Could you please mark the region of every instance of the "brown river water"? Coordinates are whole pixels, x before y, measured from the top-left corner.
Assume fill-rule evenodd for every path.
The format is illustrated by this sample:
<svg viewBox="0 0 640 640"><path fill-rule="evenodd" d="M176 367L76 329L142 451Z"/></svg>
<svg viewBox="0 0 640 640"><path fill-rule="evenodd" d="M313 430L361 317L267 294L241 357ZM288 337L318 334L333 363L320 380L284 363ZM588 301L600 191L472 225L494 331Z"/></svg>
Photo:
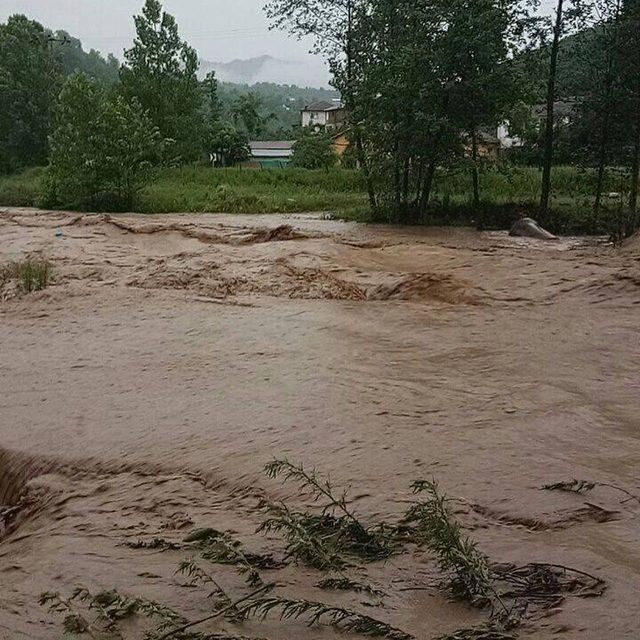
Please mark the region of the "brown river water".
<svg viewBox="0 0 640 640"><path fill-rule="evenodd" d="M158 537L179 541L196 526L233 530L249 548L276 552L283 547L276 535L256 536L259 499L291 497L293 488L267 478L261 470L273 457L285 457L328 473L337 486L351 486L355 509L365 522L391 521L405 510L412 480L434 477L456 502L457 517L487 555L498 562L545 562L572 566L606 579L608 590L599 598L568 597L560 607L526 620L519 637L607 640L640 639L640 502L611 487L599 486L587 495L542 491L542 485L576 478L614 485L640 497L640 238L617 250L597 240L564 239L554 244L462 229L421 229L363 226L314 216L142 215L106 216L0 208L0 265L29 254L47 256L54 268L53 285L43 292L15 296L9 283L0 292L0 515L0 639L60 639L60 623L36 603L42 590L70 592L76 584L140 595L170 604L194 619L206 613L207 603L174 574L180 553L134 550L121 543ZM449 600L433 583L435 564L430 554L416 550L368 568L369 577L388 591L384 601L363 609L361 594L316 593L317 571L290 565L277 575L280 593L355 607L425 640L483 622L487 613ZM287 640L341 637L335 631L272 619L243 625L241 634ZM233 595L242 593L242 582L230 566L214 569Z"/></svg>

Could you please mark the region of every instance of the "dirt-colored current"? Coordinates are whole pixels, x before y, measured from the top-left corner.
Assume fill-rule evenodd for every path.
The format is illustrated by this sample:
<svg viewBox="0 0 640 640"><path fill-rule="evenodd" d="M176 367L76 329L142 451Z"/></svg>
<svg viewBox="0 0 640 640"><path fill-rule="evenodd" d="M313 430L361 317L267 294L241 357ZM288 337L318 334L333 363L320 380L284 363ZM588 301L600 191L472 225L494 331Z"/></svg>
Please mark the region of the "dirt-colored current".
<svg viewBox="0 0 640 640"><path fill-rule="evenodd" d="M520 637L613 640L640 638L640 504L605 486L586 496L540 491L541 485L576 478L614 484L640 496L640 240L620 249L578 239L547 243L467 230L377 228L326 220L319 216L126 215L114 217L0 209L0 265L31 253L48 257L55 268L54 284L44 292L18 296L6 284L0 304L0 506L0 639L59 639L59 623L36 604L42 590L70 591L74 585L117 589L167 602L196 618L207 606L174 573L178 554L129 549L122 541L162 537L178 541L195 525L234 530L250 547L278 551L278 538L252 535L262 516L255 510L259 495L281 498L291 491L261 474L265 462L281 455L328 472L336 484L351 485L363 520L392 519L404 510L412 480L435 476L451 496L464 498L458 516L485 553L497 561L560 563L602 576L610 585L601 599L568 598L560 609L526 622ZM428 554L409 553L370 568L371 577L390 592L373 614L425 640L483 621L487 614L448 600L432 584L436 566ZM279 574L282 592L361 608L362 596L320 594L312 588L319 574L293 565ZM291 640L338 637L332 631L273 621L258 626L244 625L244 634ZM231 593L242 588L232 568L215 569Z"/></svg>

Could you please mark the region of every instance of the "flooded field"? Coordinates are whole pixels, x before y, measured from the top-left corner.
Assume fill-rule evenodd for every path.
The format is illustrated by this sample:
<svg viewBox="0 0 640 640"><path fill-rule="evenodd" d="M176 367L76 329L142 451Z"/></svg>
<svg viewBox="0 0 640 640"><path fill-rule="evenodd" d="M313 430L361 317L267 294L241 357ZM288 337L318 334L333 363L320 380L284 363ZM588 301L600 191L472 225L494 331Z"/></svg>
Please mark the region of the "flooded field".
<svg viewBox="0 0 640 640"><path fill-rule="evenodd" d="M329 474L335 486L351 487L355 510L364 522L395 521L405 511L413 480L435 478L455 502L456 517L493 562L550 563L573 567L606 580L606 593L594 599L570 593L560 605L527 615L518 637L594 640L637 638L640 628L640 467L640 241L617 250L595 240L566 239L552 244L463 229L405 229L354 225L313 216L140 215L110 216L0 209L0 265L30 254L47 257L55 270L52 287L21 296L8 283L0 295L0 639L60 639L60 622L37 604L41 591L68 593L77 585L143 596L171 605L192 619L206 615L208 603L175 574L181 550L133 549L124 543L159 538L179 543L198 526L232 531L250 549L283 557L279 536L254 534L263 519L259 504L293 496L293 488L264 476L265 463L283 457ZM366 567L368 579L383 586L387 596L373 601L358 593L318 593L319 571L291 563L275 573L279 593L351 607L426 640L484 623L488 612L449 599L438 587L433 554L414 549ZM341 637L335 631L271 617L265 622L216 623L207 630L280 640ZM234 597L247 593L233 566L213 566L212 571ZM576 478L600 484L586 493L543 491L542 486ZM127 639L142 637L133 622Z"/></svg>

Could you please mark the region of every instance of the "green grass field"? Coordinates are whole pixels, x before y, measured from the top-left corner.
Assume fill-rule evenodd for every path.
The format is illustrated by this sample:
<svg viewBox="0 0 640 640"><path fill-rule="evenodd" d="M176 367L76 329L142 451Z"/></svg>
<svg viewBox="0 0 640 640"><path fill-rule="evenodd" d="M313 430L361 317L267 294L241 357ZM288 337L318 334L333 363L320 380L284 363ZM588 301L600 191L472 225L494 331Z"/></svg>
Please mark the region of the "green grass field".
<svg viewBox="0 0 640 640"><path fill-rule="evenodd" d="M368 208L364 183L360 173L351 170L314 171L295 169L278 170L214 169L203 167L185 167L160 171L151 185L142 192L134 210L145 213L189 212L265 213L316 211L330 211L341 217L366 221ZM536 168L504 166L485 170L481 177L482 205L480 214L488 227L506 228L519 212L535 216L540 187L540 174ZM570 167L559 167L554 170L552 210L548 218L539 221L558 233L601 233L606 231L609 214L603 212L601 220L593 220L592 201L595 179L594 172ZM471 182L468 172L452 171L438 175L434 188L431 222L439 224L467 224L478 215L470 208ZM40 167L9 176L0 176L0 206L37 206L45 171ZM607 197L604 206L613 212L621 198ZM616 192L621 186L613 177L605 187L605 192Z"/></svg>
<svg viewBox="0 0 640 640"><path fill-rule="evenodd" d="M295 169L273 170L188 168L162 170L155 182L145 190L141 198L139 210L145 212L183 212L276 213L331 210L347 214L362 211L366 204L364 188L359 174L355 171L335 170L329 172Z"/></svg>

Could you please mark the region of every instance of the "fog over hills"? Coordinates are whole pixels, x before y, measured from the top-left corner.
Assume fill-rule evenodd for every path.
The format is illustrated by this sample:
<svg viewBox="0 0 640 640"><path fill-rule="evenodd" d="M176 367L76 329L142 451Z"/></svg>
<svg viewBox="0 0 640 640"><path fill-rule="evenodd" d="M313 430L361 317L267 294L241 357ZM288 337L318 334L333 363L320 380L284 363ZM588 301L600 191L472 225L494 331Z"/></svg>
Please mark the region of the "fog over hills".
<svg viewBox="0 0 640 640"><path fill-rule="evenodd" d="M313 59L304 61L279 59L269 55L264 55L245 59L238 59L227 62L216 62L201 60L199 75L203 78L209 71L214 71L219 81L245 84L252 84L262 82L268 82L306 87L329 87L329 73L321 59Z"/></svg>

